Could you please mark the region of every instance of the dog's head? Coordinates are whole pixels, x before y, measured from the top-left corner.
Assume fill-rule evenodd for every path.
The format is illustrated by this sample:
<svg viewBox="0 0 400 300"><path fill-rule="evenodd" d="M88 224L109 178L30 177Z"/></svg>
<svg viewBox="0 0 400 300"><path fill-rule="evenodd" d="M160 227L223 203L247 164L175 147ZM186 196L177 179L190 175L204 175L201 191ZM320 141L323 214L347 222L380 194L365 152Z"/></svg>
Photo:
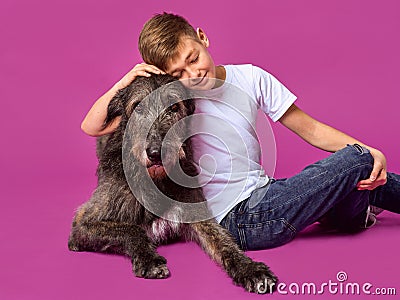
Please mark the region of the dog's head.
<svg viewBox="0 0 400 300"><path fill-rule="evenodd" d="M148 172L153 179L161 179L166 176L165 168L171 168L177 164L179 160L186 158L188 149L184 143L187 137L187 122L183 119L194 113L194 102L189 97L188 92L182 84L173 77L168 75L153 75L150 77L138 77L127 87L119 91L109 104L107 118L105 124L106 127L116 116L121 116L121 121L119 130L125 130L125 137L128 136L131 142L131 152L136 160L143 166L147 168Z"/></svg>

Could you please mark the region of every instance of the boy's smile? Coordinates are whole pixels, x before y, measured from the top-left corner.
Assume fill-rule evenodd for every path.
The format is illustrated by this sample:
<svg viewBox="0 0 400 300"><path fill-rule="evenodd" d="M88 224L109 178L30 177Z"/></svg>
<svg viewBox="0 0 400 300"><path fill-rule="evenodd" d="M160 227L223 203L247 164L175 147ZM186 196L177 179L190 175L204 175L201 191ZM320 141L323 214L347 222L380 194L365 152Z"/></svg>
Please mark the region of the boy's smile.
<svg viewBox="0 0 400 300"><path fill-rule="evenodd" d="M209 42L203 31L198 28L198 34L200 42L188 37L182 37L181 41L178 47L177 55L171 59L165 71L173 76L182 80L184 84L191 88L204 90L211 89L216 87L216 79L225 80L225 69L221 66L216 67L212 58L207 49Z"/></svg>

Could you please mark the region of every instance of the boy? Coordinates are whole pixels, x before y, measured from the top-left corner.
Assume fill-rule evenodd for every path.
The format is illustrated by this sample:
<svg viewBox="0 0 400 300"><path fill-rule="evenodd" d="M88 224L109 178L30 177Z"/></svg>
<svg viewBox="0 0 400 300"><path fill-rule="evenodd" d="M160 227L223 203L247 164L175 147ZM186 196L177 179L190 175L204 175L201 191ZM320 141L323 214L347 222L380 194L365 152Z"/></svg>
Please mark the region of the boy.
<svg viewBox="0 0 400 300"><path fill-rule="evenodd" d="M296 97L271 75L259 68L251 65L215 65L208 51L209 41L203 30L199 29L195 30L183 17L166 13L156 15L145 24L139 37L139 50L145 63L138 64L93 105L82 123L82 130L93 137L112 132L118 125L118 117L108 127L103 128L109 102L118 90L126 86L138 76L148 76L166 73L185 81L191 87L202 90L219 90L227 84L237 86L250 96L249 106L256 104L274 121L278 121L315 147L334 153L329 157L306 168L298 174L290 178L277 180L264 176L262 168L258 163L259 154L258 147L251 147L247 158L251 167L248 173L243 177L228 164L223 163L230 154L225 147L216 147L217 140L211 136L193 136L195 159L207 153L219 164L203 189L211 210L219 223L230 231L244 250L266 249L288 243L296 234L307 226L319 220L340 231L353 232L372 226L376 220L372 210L378 208L400 213L400 175L386 172L386 158L380 151L364 144L349 136L310 117L294 104ZM251 136L251 128L246 127L246 120L236 115L233 123L233 114L221 104L210 105L205 101L196 101L196 113L212 115L234 124L237 131L246 136ZM243 185L246 180L245 189L236 197L214 197L226 186L228 190L234 190L239 183ZM252 110L249 123L254 123L256 115ZM224 138L232 141L235 137L227 134ZM235 180L231 180L226 174L234 175Z"/></svg>

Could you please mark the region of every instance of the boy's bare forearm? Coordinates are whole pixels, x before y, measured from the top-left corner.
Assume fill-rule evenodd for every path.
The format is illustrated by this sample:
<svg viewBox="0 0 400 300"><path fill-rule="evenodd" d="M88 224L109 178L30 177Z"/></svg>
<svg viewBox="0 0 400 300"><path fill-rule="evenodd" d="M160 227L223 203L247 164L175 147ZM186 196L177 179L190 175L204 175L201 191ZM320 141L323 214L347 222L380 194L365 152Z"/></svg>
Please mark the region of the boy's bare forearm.
<svg viewBox="0 0 400 300"><path fill-rule="evenodd" d="M361 142L354 138L330 126L320 122L311 117L295 105L293 104L279 121L285 126L301 137L303 139L310 144L320 149L330 152L335 152L343 148L348 144L353 144L357 143L363 146L367 146Z"/></svg>
<svg viewBox="0 0 400 300"><path fill-rule="evenodd" d="M127 86L138 76L143 76L147 77L151 76L151 73L156 74L164 74L166 73L154 66L143 63L138 64L131 70L108 91L95 102L83 120L81 125L81 129L87 134L91 136L99 136L113 132L118 126L120 119L120 117L115 118L111 123L104 128L104 124L107 114L108 105L117 92L119 90Z"/></svg>
<svg viewBox="0 0 400 300"><path fill-rule="evenodd" d="M279 121L285 126L294 132L310 144L325 151L335 152L343 148L348 144L358 144L368 149L373 157L374 161L373 169L368 179L363 180L358 183L357 188L361 190L372 190L381 185L385 184L387 179L386 167L386 159L383 153L377 149L371 147L344 133L316 120L305 113L303 111L293 104L281 118Z"/></svg>
<svg viewBox="0 0 400 300"><path fill-rule="evenodd" d="M317 121L314 128L309 135L305 134L306 137L305 140L314 146L323 150L330 152L335 152L343 148L348 144L358 144L366 146L358 140L338 130L323 123Z"/></svg>
<svg viewBox="0 0 400 300"><path fill-rule="evenodd" d="M111 132L115 130L116 126L118 126L117 121L119 120L116 120L110 124L111 125L103 129L103 125L107 115L107 111L108 105L113 97L114 97L118 90L122 88L120 82L117 82L114 86L96 101L91 108L83 120L81 125L81 129L87 134L91 136L98 136L106 134Z"/></svg>

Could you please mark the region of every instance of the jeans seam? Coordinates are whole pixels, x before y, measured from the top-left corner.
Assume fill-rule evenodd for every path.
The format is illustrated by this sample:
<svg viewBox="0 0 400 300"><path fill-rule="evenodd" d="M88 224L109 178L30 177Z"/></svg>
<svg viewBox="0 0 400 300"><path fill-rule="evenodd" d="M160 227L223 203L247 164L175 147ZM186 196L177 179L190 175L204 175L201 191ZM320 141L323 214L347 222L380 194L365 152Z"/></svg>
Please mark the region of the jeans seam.
<svg viewBox="0 0 400 300"><path fill-rule="evenodd" d="M371 167L371 164L369 163L364 163L352 167L352 168L347 169L344 171L340 173L339 173L328 181L325 181L319 185L315 186L317 187L304 193L300 195L299 195L291 201L288 201L279 206L278 206L275 208L280 207L289 203L293 202L297 200L303 196L315 191L316 190L320 187L330 182L335 181L336 178L343 174L355 169L359 167L370 165Z"/></svg>
<svg viewBox="0 0 400 300"><path fill-rule="evenodd" d="M290 223L289 222L289 221L284 218L283 219L283 220L291 231L292 231L294 235L297 234L297 229Z"/></svg>
<svg viewBox="0 0 400 300"><path fill-rule="evenodd" d="M237 225L241 225L241 227L248 228L252 228L261 227L261 225L269 225L275 221L282 221L285 225L291 231L295 234L297 233L297 229L290 223L288 221L286 218L280 217L282 218L273 219L261 222L253 223L241 223Z"/></svg>
<svg viewBox="0 0 400 300"><path fill-rule="evenodd" d="M242 224L237 224L237 228L238 232L239 240L242 250L246 251L247 250L247 246L246 239L244 231L243 226Z"/></svg>
<svg viewBox="0 0 400 300"><path fill-rule="evenodd" d="M336 178L342 175L360 167L366 166L368 165L373 166L369 163L362 163L364 164L359 164L350 168L345 170L345 171L339 173L335 176L329 180L322 183L316 186L317 187L313 189L302 194L297 197L298 198L316 190L320 187L330 182L335 181ZM288 203L287 201L286 203Z"/></svg>
<svg viewBox="0 0 400 300"><path fill-rule="evenodd" d="M351 167L339 173L335 176L329 180L322 183L318 185L313 189L309 190L306 192L302 194L298 195L294 198L293 198L289 201L287 201L271 209L252 213L248 213L248 214L253 215L259 215L265 213L274 211L276 209L296 201L303 196L315 191L316 190L322 186L327 184L328 183L333 181L338 177L342 175L360 167L366 166L368 165L372 166L372 164L368 163L363 163ZM279 198L277 197L279 196L268 199L272 202L273 200Z"/></svg>
<svg viewBox="0 0 400 300"><path fill-rule="evenodd" d="M279 218L277 219L268 221L254 224L249 224L254 226L246 226L247 224L237 224L239 233L240 243L241 248L245 251L249 249L247 242L248 237L249 239L250 245L254 245L252 238L247 236L246 232L251 231L255 229L259 230L262 228L256 228L257 225L264 225L269 226L273 225L267 223L272 223L272 221L276 221L281 222L283 231L278 233L272 233L275 235L284 237L284 242L280 239L279 245L271 246L274 247L285 244L291 240L295 237L297 233L297 229L292 226L285 218ZM261 248L271 248L266 246ZM273 242L271 239L269 242ZM262 240L266 241L265 238Z"/></svg>

